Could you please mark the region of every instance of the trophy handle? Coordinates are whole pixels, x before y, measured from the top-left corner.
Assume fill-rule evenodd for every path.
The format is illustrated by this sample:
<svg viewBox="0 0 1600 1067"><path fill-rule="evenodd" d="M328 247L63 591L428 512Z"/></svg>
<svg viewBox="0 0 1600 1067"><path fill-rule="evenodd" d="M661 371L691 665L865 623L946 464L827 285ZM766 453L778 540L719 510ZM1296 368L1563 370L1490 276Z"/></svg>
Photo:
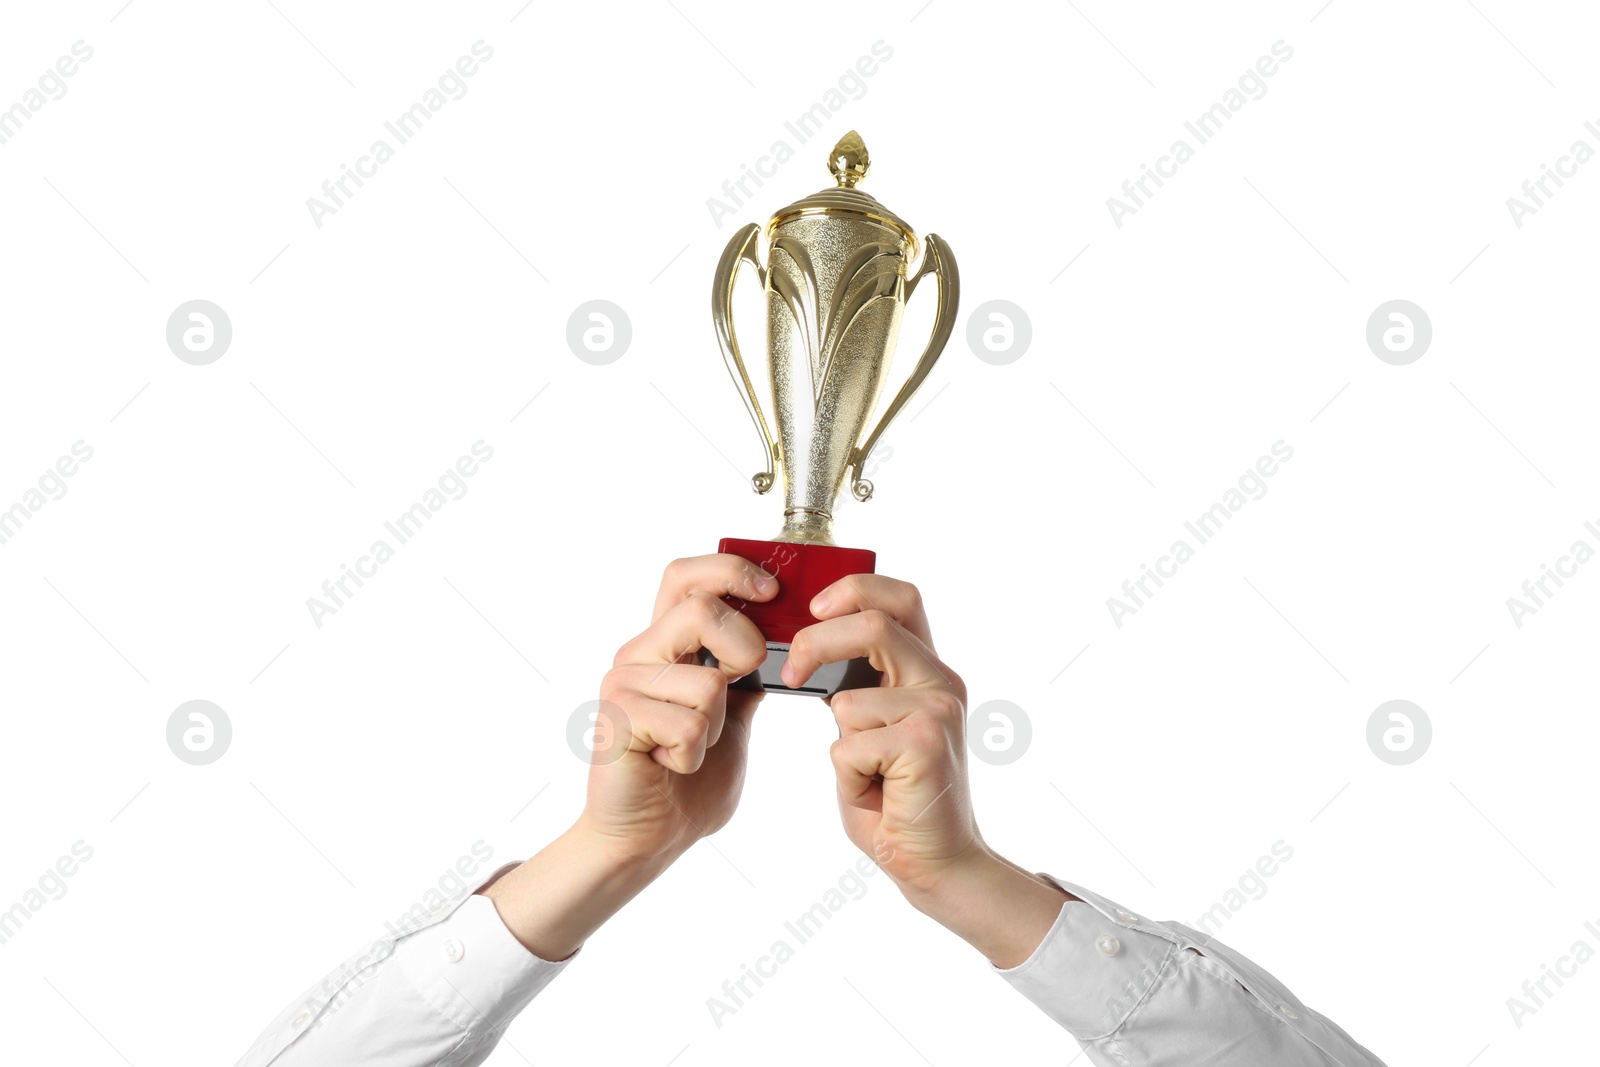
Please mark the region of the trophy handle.
<svg viewBox="0 0 1600 1067"><path fill-rule="evenodd" d="M755 267L762 282L766 284L766 272L761 265L755 248L760 226L752 222L737 232L726 247L715 274L712 297L712 316L719 344L730 374L760 435L765 457L765 468L751 478L752 488L759 494L766 494L773 487L775 461L779 458L777 445L771 433L740 352L733 325L733 294L741 263L746 260Z"/></svg>
<svg viewBox="0 0 1600 1067"><path fill-rule="evenodd" d="M926 379L953 331L959 300L959 276L956 262L948 245L934 233L926 236L926 248L918 271L905 285L905 298L908 303L920 280L930 273L936 276L938 292L935 320L928 344L911 374L891 401L877 425L863 443L854 450L850 465L852 493L857 500L864 502L871 498L875 486L861 475L862 468L887 427Z"/></svg>

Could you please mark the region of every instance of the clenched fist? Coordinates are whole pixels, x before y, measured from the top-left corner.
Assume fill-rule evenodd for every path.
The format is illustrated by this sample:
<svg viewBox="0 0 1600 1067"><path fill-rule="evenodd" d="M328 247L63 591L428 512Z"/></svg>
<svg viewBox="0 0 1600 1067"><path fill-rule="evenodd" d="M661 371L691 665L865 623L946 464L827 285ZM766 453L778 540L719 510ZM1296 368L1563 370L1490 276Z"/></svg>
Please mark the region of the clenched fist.
<svg viewBox="0 0 1600 1067"><path fill-rule="evenodd" d="M800 684L824 663L864 656L883 674L880 687L841 691L829 700L840 734L831 751L844 829L852 842L875 860L912 904L973 944L999 966L1013 966L1029 957L1070 895L998 855L984 843L976 825L967 774L965 735L966 688L958 674L937 656L920 592L910 584L880 575L856 575L842 579L814 597L810 610L819 621L796 634L782 675L786 684Z"/></svg>
<svg viewBox="0 0 1600 1067"><path fill-rule="evenodd" d="M770 599L777 591L777 581L758 566L732 555L711 555L675 560L665 571L649 627L621 647L600 687L601 715L610 719L607 744L596 749L589 776L587 800L581 823L624 855L640 857L674 855L725 825L736 807L743 786L751 718L762 694L728 689L728 682L756 669L765 657L765 640L752 622L720 599L726 594L757 602ZM702 666L697 654L703 647L716 656L719 666Z"/></svg>

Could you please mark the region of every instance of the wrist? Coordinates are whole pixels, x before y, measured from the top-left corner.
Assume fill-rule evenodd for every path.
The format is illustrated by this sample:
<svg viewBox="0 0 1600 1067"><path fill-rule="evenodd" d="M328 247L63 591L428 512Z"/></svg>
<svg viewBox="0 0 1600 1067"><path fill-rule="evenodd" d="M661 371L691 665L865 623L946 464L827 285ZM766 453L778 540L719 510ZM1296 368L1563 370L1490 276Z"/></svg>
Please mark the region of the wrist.
<svg viewBox="0 0 1600 1067"><path fill-rule="evenodd" d="M646 835L619 832L604 827L592 819L587 808L563 835L618 877L641 876L648 872L654 877L665 871L693 845L695 838L682 839L683 834L665 841Z"/></svg>
<svg viewBox="0 0 1600 1067"><path fill-rule="evenodd" d="M501 920L516 939L538 958L555 962L571 956L599 927L656 878L676 859L677 852L642 852L619 846L615 838L594 832L581 819L542 850L481 892L494 903Z"/></svg>
<svg viewBox="0 0 1600 1067"><path fill-rule="evenodd" d="M912 886L902 886L902 892L913 906L971 944L1002 970L1019 965L1031 956L1055 922L1064 903L1075 898L1043 878L1008 861L980 842L960 859Z"/></svg>
<svg viewBox="0 0 1600 1067"><path fill-rule="evenodd" d="M976 839L959 854L933 867L926 867L895 881L902 894L913 907L937 920L940 915L960 907L965 900L980 891L980 887L992 879L996 865L1004 865L1003 860L981 840Z"/></svg>

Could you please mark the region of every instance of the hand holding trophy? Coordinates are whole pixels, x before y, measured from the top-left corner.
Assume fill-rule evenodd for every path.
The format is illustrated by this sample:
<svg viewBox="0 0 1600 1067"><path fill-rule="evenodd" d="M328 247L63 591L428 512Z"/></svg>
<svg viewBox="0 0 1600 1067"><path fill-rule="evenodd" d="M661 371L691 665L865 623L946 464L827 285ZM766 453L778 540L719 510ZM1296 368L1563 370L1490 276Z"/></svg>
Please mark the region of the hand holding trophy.
<svg viewBox="0 0 1600 1067"><path fill-rule="evenodd" d="M756 624L766 640L767 658L758 670L731 684L737 688L827 696L839 690L877 685L879 675L864 658L826 665L797 689L785 685L778 677L795 633L814 621L808 606L817 592L847 575L874 572L877 554L870 550L837 546L833 539L833 507L848 474L853 496L864 503L874 492L862 469L885 430L927 377L953 330L958 301L958 272L949 246L930 233L917 271L907 276L919 242L910 226L857 187L871 164L862 139L852 130L835 145L829 163L837 184L780 210L767 222L768 264L763 268L756 249L761 226L748 223L730 241L717 268L712 295L713 321L725 361L759 433L767 462L751 481L756 493L767 494L781 471L785 495L784 525L773 541L722 538L718 551L747 558L776 576L781 588L775 598L762 604L726 598ZM746 261L754 267L765 289L768 321L768 362L775 438L742 356L732 320L733 292L739 269ZM937 304L931 338L917 363L870 432L864 432L888 376L906 303L928 274L937 281Z"/></svg>

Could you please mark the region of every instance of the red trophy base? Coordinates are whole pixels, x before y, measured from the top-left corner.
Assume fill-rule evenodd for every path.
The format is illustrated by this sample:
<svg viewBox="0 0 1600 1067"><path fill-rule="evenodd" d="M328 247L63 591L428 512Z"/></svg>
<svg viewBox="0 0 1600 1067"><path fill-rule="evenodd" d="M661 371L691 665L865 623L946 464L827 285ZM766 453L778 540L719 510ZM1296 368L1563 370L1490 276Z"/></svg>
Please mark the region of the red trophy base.
<svg viewBox="0 0 1600 1067"><path fill-rule="evenodd" d="M731 596L723 599L753 621L765 638L768 655L759 669L729 684L736 689L828 696L843 689L874 687L880 683L880 673L864 658L823 665L802 686L790 687L779 676L796 632L817 621L808 608L815 595L844 576L875 572L875 551L824 545L726 538L720 540L718 552L741 556L777 577L780 592L770 601L758 603ZM715 665L715 658L703 650L702 662Z"/></svg>

